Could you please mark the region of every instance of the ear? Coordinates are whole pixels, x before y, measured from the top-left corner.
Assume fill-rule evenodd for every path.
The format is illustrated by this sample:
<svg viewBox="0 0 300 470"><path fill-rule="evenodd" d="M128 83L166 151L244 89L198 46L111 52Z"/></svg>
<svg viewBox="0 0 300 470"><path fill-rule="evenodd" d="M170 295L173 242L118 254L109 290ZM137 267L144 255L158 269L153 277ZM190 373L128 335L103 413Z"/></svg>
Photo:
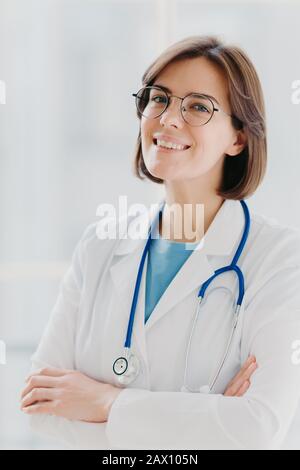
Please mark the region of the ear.
<svg viewBox="0 0 300 470"><path fill-rule="evenodd" d="M227 148L226 154L230 156L235 156L242 152L242 150L246 147L247 143L247 136L244 130L240 130L236 131L235 136L234 142Z"/></svg>

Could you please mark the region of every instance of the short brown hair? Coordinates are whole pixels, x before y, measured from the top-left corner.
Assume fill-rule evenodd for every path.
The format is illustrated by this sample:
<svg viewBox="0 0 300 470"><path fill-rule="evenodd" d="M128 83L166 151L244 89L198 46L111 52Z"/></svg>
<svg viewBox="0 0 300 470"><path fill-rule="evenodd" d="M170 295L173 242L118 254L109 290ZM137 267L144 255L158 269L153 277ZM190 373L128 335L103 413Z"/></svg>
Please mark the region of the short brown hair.
<svg viewBox="0 0 300 470"><path fill-rule="evenodd" d="M152 85L162 70L169 64L190 58L205 57L213 63L218 65L224 72L228 82L229 94L229 103L233 114L232 125L236 130L243 129L247 135L247 144L238 155L224 158L223 175L221 186L216 193L226 199L235 199L239 200L248 197L253 194L263 179L266 171L267 159L267 148L264 98L260 81L254 66L245 52L235 45L225 45L215 36L191 36L177 42L166 49L145 71L142 78L143 86ZM136 176L141 179L148 178L154 182L162 184L163 180L154 176L147 170L142 153L141 138L141 128L139 132L136 145L134 164L134 171ZM137 115L140 121L142 116L137 110Z"/></svg>

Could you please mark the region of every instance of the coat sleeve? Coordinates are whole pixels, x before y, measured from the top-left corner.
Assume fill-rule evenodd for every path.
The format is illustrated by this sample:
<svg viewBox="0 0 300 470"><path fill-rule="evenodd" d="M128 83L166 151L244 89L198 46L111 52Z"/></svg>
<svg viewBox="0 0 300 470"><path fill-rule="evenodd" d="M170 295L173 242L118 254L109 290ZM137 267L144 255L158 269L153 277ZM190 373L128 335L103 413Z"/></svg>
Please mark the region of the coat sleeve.
<svg viewBox="0 0 300 470"><path fill-rule="evenodd" d="M300 265L287 267L279 270L260 287L245 307L245 311L241 347L245 358L251 354L256 356L258 368L252 376L250 387L243 397L226 397L221 394L206 395L198 393L153 391L130 388L124 389L113 404L108 419L106 431L110 444L119 448L164 449L198 449L239 450L274 449L279 448L285 437L298 406L300 394L300 366L294 359L296 343L299 350L300 331Z"/></svg>
<svg viewBox="0 0 300 470"><path fill-rule="evenodd" d="M82 295L83 275L85 260L85 250L90 238L96 229L94 224L90 224L84 232L74 251L70 267L66 272L60 284L58 297L51 313L47 326L37 349L31 358L32 363L31 372L47 366L61 368L74 369L74 346L77 316ZM64 418L41 414L29 416L31 428L35 431L49 436L63 442L68 447L86 449L90 448L97 449L107 448L107 439L105 433L106 423L89 423L69 420Z"/></svg>

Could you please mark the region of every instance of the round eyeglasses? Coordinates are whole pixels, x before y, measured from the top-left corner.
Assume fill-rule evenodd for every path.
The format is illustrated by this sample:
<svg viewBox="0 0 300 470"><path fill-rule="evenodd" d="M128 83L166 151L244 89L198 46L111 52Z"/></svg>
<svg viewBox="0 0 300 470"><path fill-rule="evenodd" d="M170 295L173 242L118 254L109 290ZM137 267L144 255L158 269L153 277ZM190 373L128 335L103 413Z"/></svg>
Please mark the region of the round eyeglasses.
<svg viewBox="0 0 300 470"><path fill-rule="evenodd" d="M220 107L216 108L211 98L203 94L192 93L182 98L175 95L169 95L161 88L157 86L145 86L136 93L131 94L135 97L135 99L137 110L143 117L150 119L155 119L162 115L167 108L170 102L170 98L173 96L181 100L181 105L180 109L183 120L188 124L192 126L199 126L207 124L212 118L215 111L219 112L220 111L241 123L239 119L234 116L223 111Z"/></svg>

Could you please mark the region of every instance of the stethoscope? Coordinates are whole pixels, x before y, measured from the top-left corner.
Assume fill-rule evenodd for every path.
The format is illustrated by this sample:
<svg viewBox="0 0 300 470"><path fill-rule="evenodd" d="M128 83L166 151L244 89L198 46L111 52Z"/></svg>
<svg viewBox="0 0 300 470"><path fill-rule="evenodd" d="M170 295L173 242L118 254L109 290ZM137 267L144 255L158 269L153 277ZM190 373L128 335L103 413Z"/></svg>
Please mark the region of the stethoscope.
<svg viewBox="0 0 300 470"><path fill-rule="evenodd" d="M198 296L199 300L194 318L186 353L185 363L184 382L181 391L206 393L210 393L219 377L230 350L234 334L238 321L240 309L244 295L244 277L242 272L236 264L242 252L248 237L250 225L250 216L248 207L244 200L240 200L244 212L245 220L245 225L243 234L239 245L233 258L231 263L227 266L217 269L213 275L203 283L199 291ZM222 358L215 374L209 385L205 385L196 390L192 390L186 385L189 353L192 339L200 309L206 290L213 280L219 275L229 271L234 271L238 277L239 287L239 294L234 311L232 327L223 357ZM113 371L121 385L125 385L129 384L135 380L139 374L140 370L140 362L137 356L130 352L132 332L136 308L140 286L145 260L148 252L152 236L165 203L164 200L149 229L148 238L141 259L138 272L132 302L126 337L123 356L118 357L113 364Z"/></svg>

